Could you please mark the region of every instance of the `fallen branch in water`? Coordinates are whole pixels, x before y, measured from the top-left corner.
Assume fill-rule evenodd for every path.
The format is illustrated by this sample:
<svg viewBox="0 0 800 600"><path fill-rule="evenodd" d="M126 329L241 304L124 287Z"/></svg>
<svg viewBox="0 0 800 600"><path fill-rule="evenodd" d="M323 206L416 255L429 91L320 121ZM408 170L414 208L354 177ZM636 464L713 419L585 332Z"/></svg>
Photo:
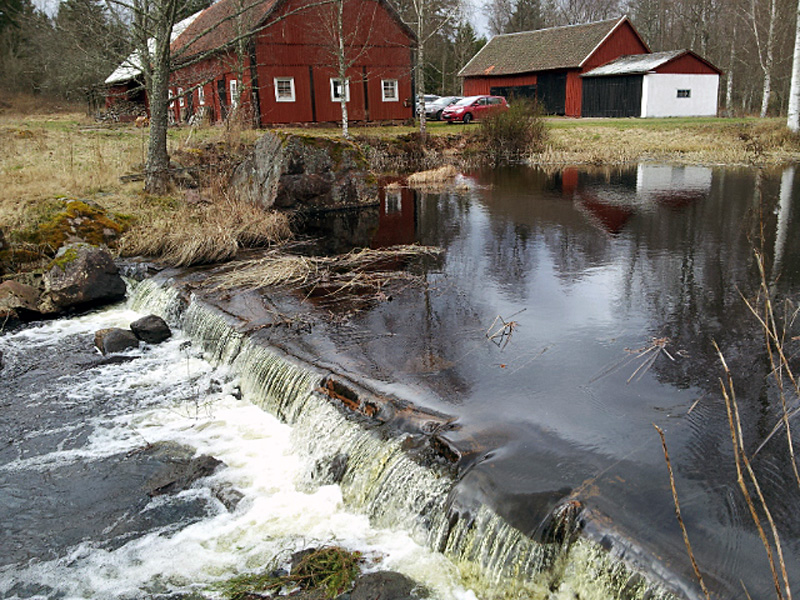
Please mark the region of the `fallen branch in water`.
<svg viewBox="0 0 800 600"><path fill-rule="evenodd" d="M389 299L383 290L385 286L398 281L414 283L422 281L422 277L403 270L409 260L427 256L438 256L443 250L434 247L409 245L380 249L364 249L337 256L304 256L288 254L279 250L274 250L257 259L240 262L224 273L212 277L211 282L217 289L260 289L277 286L301 289L308 295L343 296L373 293L376 299Z"/></svg>

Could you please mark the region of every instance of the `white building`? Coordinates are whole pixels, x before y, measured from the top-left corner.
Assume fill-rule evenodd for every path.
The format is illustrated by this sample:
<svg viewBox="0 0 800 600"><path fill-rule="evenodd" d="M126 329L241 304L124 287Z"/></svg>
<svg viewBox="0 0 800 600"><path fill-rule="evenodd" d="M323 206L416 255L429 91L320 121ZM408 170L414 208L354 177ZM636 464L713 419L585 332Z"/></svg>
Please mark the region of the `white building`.
<svg viewBox="0 0 800 600"><path fill-rule="evenodd" d="M583 74L582 117L660 117L717 116L720 69L688 49L663 52L624 56Z"/></svg>

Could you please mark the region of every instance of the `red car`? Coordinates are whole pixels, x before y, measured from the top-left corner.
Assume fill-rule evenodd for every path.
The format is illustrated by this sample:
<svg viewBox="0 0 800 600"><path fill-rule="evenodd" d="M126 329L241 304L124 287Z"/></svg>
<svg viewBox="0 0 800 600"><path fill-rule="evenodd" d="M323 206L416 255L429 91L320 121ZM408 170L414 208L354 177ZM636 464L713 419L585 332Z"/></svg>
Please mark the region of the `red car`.
<svg viewBox="0 0 800 600"><path fill-rule="evenodd" d="M452 105L444 109L442 113L442 119L450 123L461 120L464 124L468 124L474 120L479 120L494 112L508 110L508 106L505 98L500 96L493 96L482 95L467 97Z"/></svg>

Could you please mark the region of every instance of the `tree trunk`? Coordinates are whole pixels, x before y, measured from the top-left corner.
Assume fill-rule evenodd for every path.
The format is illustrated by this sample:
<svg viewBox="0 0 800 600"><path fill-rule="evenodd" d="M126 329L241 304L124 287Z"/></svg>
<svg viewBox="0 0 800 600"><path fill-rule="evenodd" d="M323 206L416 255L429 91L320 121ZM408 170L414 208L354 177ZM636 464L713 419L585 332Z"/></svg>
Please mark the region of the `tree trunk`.
<svg viewBox="0 0 800 600"><path fill-rule="evenodd" d="M760 114L761 118L766 117L771 96L772 72L774 61L775 29L777 14L777 0L771 0L770 5L770 12L768 34L767 38L766 55L762 62L762 70L764 75L763 84L762 104Z"/></svg>
<svg viewBox="0 0 800 600"><path fill-rule="evenodd" d="M733 112L733 75L736 58L736 22L734 21L732 33L727 75L725 103L725 112L728 117L732 116Z"/></svg>
<svg viewBox="0 0 800 600"><path fill-rule="evenodd" d="M155 37L155 51L152 61L151 89L149 90L150 110L150 124L145 172L145 192L152 194L164 194L169 188L169 157L167 149L168 108L169 100L170 48L170 40L173 22L166 18L159 24Z"/></svg>
<svg viewBox="0 0 800 600"><path fill-rule="evenodd" d="M417 60L416 68L417 74L417 100L416 105L419 122L419 129L421 138L424 143L427 135L427 129L424 97L425 93L424 62L424 42L421 38L418 43Z"/></svg>
<svg viewBox="0 0 800 600"><path fill-rule="evenodd" d="M795 43L792 67L792 72L789 98L787 127L792 131L797 133L800 129L800 0L798 0L796 19Z"/></svg>
<svg viewBox="0 0 800 600"><path fill-rule="evenodd" d="M347 70L345 51L344 34L344 22L343 18L344 6L344 0L338 0L337 5L337 30L338 46L337 50L338 68L338 74L340 82L340 102L342 121L342 134L345 139L349 139L349 121L347 103L347 98L349 89L346 70Z"/></svg>

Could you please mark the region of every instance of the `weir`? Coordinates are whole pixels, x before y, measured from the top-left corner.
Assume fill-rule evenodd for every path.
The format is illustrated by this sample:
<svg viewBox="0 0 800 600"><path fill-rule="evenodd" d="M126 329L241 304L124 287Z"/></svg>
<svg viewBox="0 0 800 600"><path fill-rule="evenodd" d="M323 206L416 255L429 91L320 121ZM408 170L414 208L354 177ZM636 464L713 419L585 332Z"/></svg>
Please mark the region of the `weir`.
<svg viewBox="0 0 800 600"><path fill-rule="evenodd" d="M338 482L347 506L368 516L375 525L408 531L416 541L442 553L457 565L465 586L473 589L480 598L571 598L668 599L694 596L692 590L645 560L638 564L634 542L608 544L608 532L575 501L558 504L535 536L525 535L484 503L462 505L457 494L459 478L458 450L438 434L438 426L448 418L423 411L409 418L417 409L402 402L394 402L354 382L272 346L247 329L244 321L214 305L207 299L181 288L167 276L130 284L131 305L136 311L157 313L182 330L211 362L228 365L239 378L244 398L292 425L294 446L305 459L307 468L300 478L310 487Z"/></svg>

